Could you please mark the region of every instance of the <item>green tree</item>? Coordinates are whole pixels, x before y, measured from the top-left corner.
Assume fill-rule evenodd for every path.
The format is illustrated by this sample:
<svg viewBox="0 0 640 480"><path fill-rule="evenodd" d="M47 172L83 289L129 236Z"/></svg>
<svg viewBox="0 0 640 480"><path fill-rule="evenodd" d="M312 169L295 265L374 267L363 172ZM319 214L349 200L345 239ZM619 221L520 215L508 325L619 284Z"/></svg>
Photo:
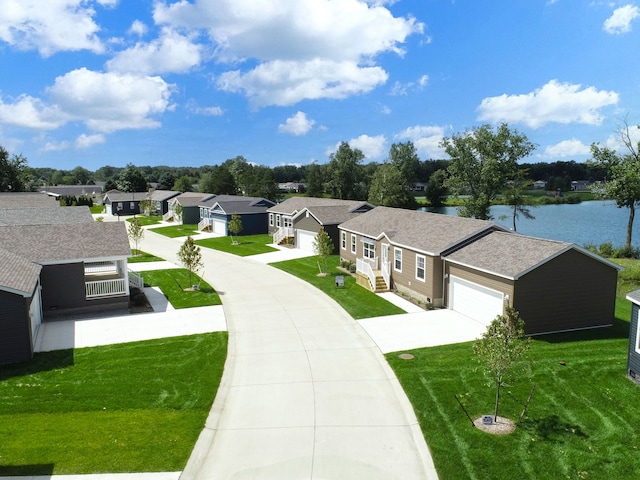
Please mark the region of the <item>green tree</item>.
<svg viewBox="0 0 640 480"><path fill-rule="evenodd" d="M323 183L320 171L320 167L315 163L308 165L306 182L307 188L306 195L310 197L322 197L323 193Z"/></svg>
<svg viewBox="0 0 640 480"><path fill-rule="evenodd" d="M147 190L147 182L141 171L132 164L130 162L121 172L116 183L119 191L126 192L142 192Z"/></svg>
<svg viewBox="0 0 640 480"><path fill-rule="evenodd" d="M139 242L143 239L144 235L144 230L142 226L142 223L139 218L132 218L128 228L128 236L134 244L134 248L137 254L139 254Z"/></svg>
<svg viewBox="0 0 640 480"><path fill-rule="evenodd" d="M139 204L141 213L148 216L151 216L153 209L153 202L150 198L146 198L141 200L140 200Z"/></svg>
<svg viewBox="0 0 640 480"><path fill-rule="evenodd" d="M473 345L474 352L483 366L491 385L495 385L496 391L495 398L494 421L497 420L500 396L500 390L504 383L506 375L515 374L522 365L522 358L529 348L529 338L524 335L524 321L519 317L519 313L510 306L505 306L506 315L498 315L489 325L486 332Z"/></svg>
<svg viewBox="0 0 640 480"><path fill-rule="evenodd" d="M414 197L409 192L405 181L402 176L401 171L394 165L390 163L384 163L378 167L373 177L372 183L369 192L368 201L374 205L383 206L405 208L415 208L416 204Z"/></svg>
<svg viewBox="0 0 640 480"><path fill-rule="evenodd" d="M404 183L407 189L411 187L416 180L418 170L420 166L420 162L415 145L410 141L405 142L395 143L391 145L388 157L390 163L399 170Z"/></svg>
<svg viewBox="0 0 640 480"><path fill-rule="evenodd" d="M507 183L504 193L507 205L512 206L512 228L514 232L517 231L516 226L516 221L521 215L526 219L534 220L535 216L531 213L530 208L533 205L528 205L527 201L526 192L531 188L532 182L528 177L528 171L525 169L519 169ZM508 216L504 216L500 218L508 218Z"/></svg>
<svg viewBox="0 0 640 480"><path fill-rule="evenodd" d="M182 218L184 210L183 206L179 203L175 203L174 210L175 221L182 222Z"/></svg>
<svg viewBox="0 0 640 480"><path fill-rule="evenodd" d="M160 175L158 182L157 189L162 190L172 190L176 181L176 178L173 172L167 171Z"/></svg>
<svg viewBox="0 0 640 480"><path fill-rule="evenodd" d="M183 266L189 271L189 284L193 286L193 280L192 278L193 274L197 274L204 269L204 264L202 260L202 256L200 247L196 245L192 237L188 236L184 243L180 248L178 253L178 257Z"/></svg>
<svg viewBox="0 0 640 480"><path fill-rule="evenodd" d="M504 189L507 179L518 169L518 161L527 156L535 149L535 145L529 141L525 135L511 129L503 122L494 133L491 125L484 125L443 140L441 145L452 159L448 169L449 177L446 184L454 195L469 194L470 198L458 210L459 216L483 219L491 219L489 208L496 197Z"/></svg>
<svg viewBox="0 0 640 480"><path fill-rule="evenodd" d="M364 158L363 153L358 149L352 149L347 142L341 142L337 152L331 154L329 165L330 179L329 183L331 192L333 198L341 199L356 200L364 198L360 190L359 185L362 179L362 167L361 163Z"/></svg>
<svg viewBox="0 0 640 480"><path fill-rule="evenodd" d="M237 191L235 180L229 169L222 165L218 166L214 166L210 173L203 174L199 183L199 191L203 193L211 193L219 195L224 194L228 194L235 195Z"/></svg>
<svg viewBox="0 0 640 480"><path fill-rule="evenodd" d="M448 190L446 186L447 173L445 169L440 169L432 173L425 188L425 196L431 207L440 207L444 205L444 201L448 194Z"/></svg>
<svg viewBox="0 0 640 480"><path fill-rule="evenodd" d="M188 176L181 176L176 179L173 185L172 190L182 192L189 192L193 191L193 183L194 183L192 178Z"/></svg>
<svg viewBox="0 0 640 480"><path fill-rule="evenodd" d="M628 251L631 247L634 221L636 208L640 203L640 142L634 142L631 138L626 120L618 132L627 152L619 155L616 151L605 147L600 147L598 143L591 144L591 151L594 161L605 168L608 172L609 179L603 185L605 195L615 200L618 208L629 208L625 246Z"/></svg>
<svg viewBox="0 0 640 480"><path fill-rule="evenodd" d="M230 221L228 224L228 229L232 239L232 244L237 246L238 242L233 239L233 235L238 235L242 231L243 227L241 216L236 213L233 213Z"/></svg>
<svg viewBox="0 0 640 480"><path fill-rule="evenodd" d="M24 174L27 164L26 158L21 155L9 155L8 151L1 146L0 147L0 192L23 192L27 190L27 186L24 180Z"/></svg>
<svg viewBox="0 0 640 480"><path fill-rule="evenodd" d="M313 246L314 252L318 257L318 262L319 270L321 275L326 275L328 271L327 264L327 258L334 252L334 245L332 240L322 226L313 241Z"/></svg>

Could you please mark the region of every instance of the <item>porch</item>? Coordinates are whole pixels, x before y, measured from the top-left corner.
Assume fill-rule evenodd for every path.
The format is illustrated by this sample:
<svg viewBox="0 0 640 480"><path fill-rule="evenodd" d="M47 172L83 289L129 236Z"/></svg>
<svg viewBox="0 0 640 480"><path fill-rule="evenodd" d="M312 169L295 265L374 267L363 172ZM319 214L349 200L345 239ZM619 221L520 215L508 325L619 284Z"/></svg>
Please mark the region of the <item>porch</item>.
<svg viewBox="0 0 640 480"><path fill-rule="evenodd" d="M295 232L293 228L289 226L287 227L279 227L277 231L273 235L273 243L277 245L285 244L290 245L294 243Z"/></svg>
<svg viewBox="0 0 640 480"><path fill-rule="evenodd" d="M390 273L390 262L381 262L378 257L371 258L356 258L356 280L358 284L376 293L390 291L391 282Z"/></svg>
<svg viewBox="0 0 640 480"><path fill-rule="evenodd" d="M126 266L126 259L124 260L108 261L88 262L84 262L85 296L87 300L119 296L129 296L129 273Z"/></svg>

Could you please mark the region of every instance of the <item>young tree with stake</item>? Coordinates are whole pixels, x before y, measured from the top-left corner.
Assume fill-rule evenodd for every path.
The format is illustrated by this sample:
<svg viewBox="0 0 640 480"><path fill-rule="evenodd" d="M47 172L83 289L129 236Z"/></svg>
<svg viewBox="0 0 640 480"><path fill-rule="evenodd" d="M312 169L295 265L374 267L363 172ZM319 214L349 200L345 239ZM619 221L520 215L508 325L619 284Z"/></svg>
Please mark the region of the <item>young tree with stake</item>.
<svg viewBox="0 0 640 480"><path fill-rule="evenodd" d="M178 257L183 266L189 270L189 284L193 286L192 275L196 274L204 269L200 247L196 245L192 237L188 236L178 252Z"/></svg>
<svg viewBox="0 0 640 480"><path fill-rule="evenodd" d="M313 241L314 252L319 258L319 269L321 275L326 275L328 270L327 265L327 257L333 253L334 246L330 236L325 231L323 227L322 226Z"/></svg>
<svg viewBox="0 0 640 480"><path fill-rule="evenodd" d="M128 230L128 236L134 244L134 248L137 254L139 254L139 249L138 247L140 242L144 236L144 231L141 221L137 218L133 218L130 223Z"/></svg>

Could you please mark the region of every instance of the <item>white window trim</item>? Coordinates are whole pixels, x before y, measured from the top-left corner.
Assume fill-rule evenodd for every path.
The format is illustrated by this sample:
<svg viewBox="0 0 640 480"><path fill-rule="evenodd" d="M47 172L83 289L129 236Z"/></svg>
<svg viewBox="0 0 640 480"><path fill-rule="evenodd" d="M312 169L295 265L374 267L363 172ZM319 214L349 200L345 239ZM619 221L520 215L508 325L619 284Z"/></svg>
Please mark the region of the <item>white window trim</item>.
<svg viewBox="0 0 640 480"><path fill-rule="evenodd" d="M367 239L363 239L363 257L365 258L374 259L376 254L375 243L374 241L373 243ZM371 246L371 248L367 248L367 246ZM367 252L369 252L369 255L367 255Z"/></svg>
<svg viewBox="0 0 640 480"><path fill-rule="evenodd" d="M277 214L276 217L276 226L279 228L281 225L281 218L279 214Z"/></svg>
<svg viewBox="0 0 640 480"><path fill-rule="evenodd" d="M401 274L402 270L402 266L403 260L402 249L397 247L394 247L394 254L393 259L394 271L400 272ZM396 252L399 252L400 255L399 260L400 264L400 268L396 268Z"/></svg>
<svg viewBox="0 0 640 480"><path fill-rule="evenodd" d="M269 225L273 227L274 225L274 215L273 213L269 213Z"/></svg>
<svg viewBox="0 0 640 480"><path fill-rule="evenodd" d="M640 305L639 307L637 325L635 348L636 353L640 354Z"/></svg>
<svg viewBox="0 0 640 480"><path fill-rule="evenodd" d="M346 232L342 231L341 234L341 248L342 250L346 250L346 239L347 237Z"/></svg>
<svg viewBox="0 0 640 480"><path fill-rule="evenodd" d="M351 234L351 252L352 254L356 254L357 250L357 241L356 236L355 234Z"/></svg>
<svg viewBox="0 0 640 480"><path fill-rule="evenodd" d="M423 282L426 282L426 256L418 254L416 254L415 271L415 276L416 280ZM420 278L418 275L418 263L419 259L423 259L423 265L424 278Z"/></svg>

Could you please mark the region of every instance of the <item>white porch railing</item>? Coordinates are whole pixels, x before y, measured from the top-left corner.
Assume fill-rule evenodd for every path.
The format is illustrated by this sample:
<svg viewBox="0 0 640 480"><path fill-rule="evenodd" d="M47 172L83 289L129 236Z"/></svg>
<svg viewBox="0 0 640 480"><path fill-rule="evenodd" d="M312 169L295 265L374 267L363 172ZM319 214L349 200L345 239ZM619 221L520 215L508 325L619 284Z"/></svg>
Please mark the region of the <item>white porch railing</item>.
<svg viewBox="0 0 640 480"><path fill-rule="evenodd" d="M391 263L389 261L385 262L381 262L382 264L382 274L387 287L387 288L391 289L390 278L390 267Z"/></svg>
<svg viewBox="0 0 640 480"><path fill-rule="evenodd" d="M370 264L367 259L357 258L356 261L356 271L367 276L371 284L372 287L375 291L376 281L376 277Z"/></svg>
<svg viewBox="0 0 640 480"><path fill-rule="evenodd" d="M85 263L84 266L85 275L92 274L117 273L117 267L116 263L109 261L102 262Z"/></svg>
<svg viewBox="0 0 640 480"><path fill-rule="evenodd" d="M203 230L206 228L210 227L211 225L210 219L206 218L203 218L198 224L198 230Z"/></svg>
<svg viewBox="0 0 640 480"><path fill-rule="evenodd" d="M163 215L163 221L168 221L173 219L174 217L174 212L170 210L164 214Z"/></svg>
<svg viewBox="0 0 640 480"><path fill-rule="evenodd" d="M292 227L280 227L273 235L273 241L276 245L280 243L284 238L288 237L292 237L294 236L294 232Z"/></svg>
<svg viewBox="0 0 640 480"><path fill-rule="evenodd" d="M86 297L87 299L94 298L112 296L127 294L127 286L123 277L118 279L85 282Z"/></svg>
<svg viewBox="0 0 640 480"><path fill-rule="evenodd" d="M130 285L136 287L141 290L144 288L144 281L142 277L139 273L130 270L128 271L129 283Z"/></svg>

